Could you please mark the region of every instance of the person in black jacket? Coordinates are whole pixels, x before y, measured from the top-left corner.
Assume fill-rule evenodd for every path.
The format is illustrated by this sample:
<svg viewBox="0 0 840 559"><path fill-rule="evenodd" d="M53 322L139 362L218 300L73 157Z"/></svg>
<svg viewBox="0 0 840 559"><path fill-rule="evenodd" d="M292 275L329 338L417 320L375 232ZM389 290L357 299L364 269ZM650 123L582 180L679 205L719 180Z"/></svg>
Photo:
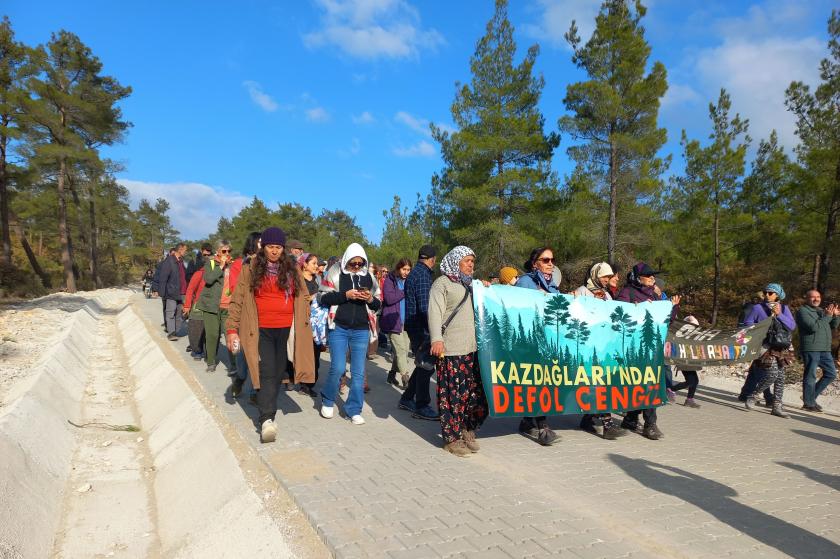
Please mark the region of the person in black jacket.
<svg viewBox="0 0 840 559"><path fill-rule="evenodd" d="M186 244L180 242L175 248L175 253L167 257L162 264L160 269L159 286L161 298L164 302L166 328L169 340L177 340L179 331L183 323L182 309L187 286L185 268L183 264L183 258L187 250Z"/></svg>

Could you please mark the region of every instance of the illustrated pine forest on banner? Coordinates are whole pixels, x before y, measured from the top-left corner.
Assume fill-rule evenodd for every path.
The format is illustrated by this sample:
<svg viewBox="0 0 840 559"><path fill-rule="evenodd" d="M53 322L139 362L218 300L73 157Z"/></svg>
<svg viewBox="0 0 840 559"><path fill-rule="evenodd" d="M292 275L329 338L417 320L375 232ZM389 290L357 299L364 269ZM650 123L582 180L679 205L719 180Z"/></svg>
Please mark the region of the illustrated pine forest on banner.
<svg viewBox="0 0 840 559"><path fill-rule="evenodd" d="M473 297L481 374L492 416L501 417L618 412L663 405L666 401L664 347L672 305L667 301L633 304L601 300L593 297L579 297L497 285L487 288L475 281Z"/></svg>

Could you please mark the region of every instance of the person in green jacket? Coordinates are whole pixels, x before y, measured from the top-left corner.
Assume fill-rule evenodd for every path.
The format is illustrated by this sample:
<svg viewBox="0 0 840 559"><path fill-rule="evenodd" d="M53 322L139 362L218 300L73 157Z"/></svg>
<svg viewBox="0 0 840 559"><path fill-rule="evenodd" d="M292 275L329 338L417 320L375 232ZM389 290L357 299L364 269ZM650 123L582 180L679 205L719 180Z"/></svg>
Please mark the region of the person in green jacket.
<svg viewBox="0 0 840 559"><path fill-rule="evenodd" d="M222 325L226 323L231 295L231 289L229 283L230 270L232 261L230 243L225 240L221 240L216 243L216 255L205 262L203 278L204 288L195 306L203 312L205 335L205 346L207 367L206 371L211 373L216 370L217 362L217 353Z"/></svg>
<svg viewBox="0 0 840 559"><path fill-rule="evenodd" d="M837 376L837 372L831 351L832 339L832 331L840 326L840 307L834 304L830 304L824 309L820 307L821 301L821 293L814 289L807 291L805 297L806 303L796 312L796 320L800 337L800 350L804 363L803 392L804 410L821 413L822 409L817 403L816 399L823 391ZM818 366L822 371L822 376L818 383L816 379L816 370Z"/></svg>

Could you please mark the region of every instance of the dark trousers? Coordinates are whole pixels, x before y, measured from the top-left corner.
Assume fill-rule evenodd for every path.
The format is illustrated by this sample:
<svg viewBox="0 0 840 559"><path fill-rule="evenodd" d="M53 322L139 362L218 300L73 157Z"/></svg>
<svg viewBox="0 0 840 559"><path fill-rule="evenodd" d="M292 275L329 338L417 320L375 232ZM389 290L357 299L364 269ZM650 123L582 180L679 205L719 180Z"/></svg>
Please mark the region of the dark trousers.
<svg viewBox="0 0 840 559"><path fill-rule="evenodd" d="M646 425L656 425L657 419L657 415L656 408L646 408L648 409L630 411L626 413L623 423L634 426L638 424L640 413L643 417Z"/></svg>
<svg viewBox="0 0 840 559"><path fill-rule="evenodd" d="M164 329L168 334L168 331L166 321L166 299L162 297L161 296L162 308L162 312Z"/></svg>
<svg viewBox="0 0 840 559"><path fill-rule="evenodd" d="M257 393L257 405L259 412L259 425L269 419L274 419L277 411L277 403L278 387L282 372L285 370L287 361L287 352L286 348L290 331L290 328L260 328L258 346L260 361L259 367L260 389Z"/></svg>
<svg viewBox="0 0 840 559"><path fill-rule="evenodd" d="M188 323L188 335L190 346L193 352L197 354L203 353L204 349L205 334L204 333L204 323L201 311L193 310L195 314L195 318L189 318Z"/></svg>
<svg viewBox="0 0 840 559"><path fill-rule="evenodd" d="M411 351L415 354L415 368L409 380L408 385L402 395L400 400L409 401L414 400L417 410L430 404L431 400L430 387L430 381L433 371L419 366L421 356L420 351L421 347L429 343L430 338L424 331L407 331L409 338Z"/></svg>
<svg viewBox="0 0 840 559"><path fill-rule="evenodd" d="M688 388L687 398L694 398L695 392L699 384L699 377L696 371L682 371L685 381L673 384L672 390L676 392L684 388Z"/></svg>
<svg viewBox="0 0 840 559"><path fill-rule="evenodd" d="M755 392L757 387L762 384L766 377L766 373L762 367L756 365L755 360L750 366L747 376L738 399L744 401ZM775 399L769 387L763 391L764 400L769 404L772 404Z"/></svg>
<svg viewBox="0 0 840 559"><path fill-rule="evenodd" d="M318 344L313 342L314 350L315 379L315 381L311 383L302 383L310 388L314 388L318 380L319 376L319 370L321 350L321 346Z"/></svg>

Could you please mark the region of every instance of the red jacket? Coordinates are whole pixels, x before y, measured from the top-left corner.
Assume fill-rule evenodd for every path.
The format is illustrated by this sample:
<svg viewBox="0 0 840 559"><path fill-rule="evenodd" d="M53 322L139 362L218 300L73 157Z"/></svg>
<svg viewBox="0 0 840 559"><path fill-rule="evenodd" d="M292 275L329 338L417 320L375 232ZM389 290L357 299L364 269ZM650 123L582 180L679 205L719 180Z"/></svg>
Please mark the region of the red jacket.
<svg viewBox="0 0 840 559"><path fill-rule="evenodd" d="M239 256L241 257L235 259L231 265L229 277L229 288L232 296L238 281L239 276L241 272L243 264L243 257Z"/></svg>
<svg viewBox="0 0 840 559"><path fill-rule="evenodd" d="M193 303L198 300L204 287L203 275L204 271L203 267L197 270L192 276L185 295L184 312L189 311Z"/></svg>

